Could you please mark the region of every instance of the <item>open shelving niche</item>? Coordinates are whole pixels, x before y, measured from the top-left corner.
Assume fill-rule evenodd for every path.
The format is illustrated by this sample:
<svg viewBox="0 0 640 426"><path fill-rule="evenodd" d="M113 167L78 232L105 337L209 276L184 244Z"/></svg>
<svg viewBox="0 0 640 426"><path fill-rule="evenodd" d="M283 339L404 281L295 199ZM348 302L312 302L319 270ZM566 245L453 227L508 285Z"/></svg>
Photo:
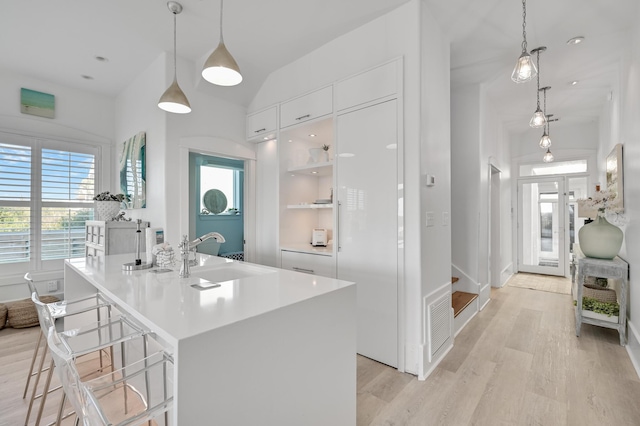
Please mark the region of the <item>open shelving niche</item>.
<svg viewBox="0 0 640 426"><path fill-rule="evenodd" d="M333 239L334 221L334 205L330 203L325 204L315 203L316 200L331 198L331 191L334 187L333 138L333 119L329 117L282 130L279 137L280 175L280 249L316 254L331 255L333 251L332 243L326 247L311 247L312 229L317 228L326 228L328 241ZM322 147L323 143L330 146L328 160L321 159L315 163L311 158L309 149Z"/></svg>

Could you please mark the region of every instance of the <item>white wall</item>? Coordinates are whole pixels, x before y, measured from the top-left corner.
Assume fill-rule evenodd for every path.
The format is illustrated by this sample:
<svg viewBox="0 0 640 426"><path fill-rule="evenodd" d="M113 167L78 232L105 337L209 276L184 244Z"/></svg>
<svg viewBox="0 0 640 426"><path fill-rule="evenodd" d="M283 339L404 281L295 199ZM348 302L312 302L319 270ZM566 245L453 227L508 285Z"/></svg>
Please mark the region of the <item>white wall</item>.
<svg viewBox="0 0 640 426"><path fill-rule="evenodd" d="M166 140L167 114L157 106L158 99L166 89L165 82L174 76L166 71L166 61L172 61L172 57L163 53L146 69L133 80L116 98L116 110L115 129L116 139L114 150L114 156L117 163L120 144L142 131L146 131L146 209L130 209L125 212L127 217L149 221L152 227L166 227L165 198L165 188ZM111 192L120 192L118 168L114 165L114 178L110 187Z"/></svg>
<svg viewBox="0 0 640 426"><path fill-rule="evenodd" d="M420 241L420 264L414 267L412 245L407 244L405 265L407 277L407 358L409 367L414 332L420 332L419 340L422 356L418 364L418 376L423 378L430 374L446 352L440 351L430 359L427 350L429 346L427 330L432 326L426 316L428 306L444 296L449 297L451 290L451 200L452 196L451 165L450 56L449 41L443 36L443 32L423 1L420 10L420 65L419 69L420 99L419 145L415 146L405 137L405 197L412 201L414 194L420 197L420 210L413 209L411 203L406 203L405 218L405 241L412 242L406 237L415 232ZM405 100L405 129L412 129L412 102L410 97ZM435 226L427 228L425 222L426 212L433 212L436 218ZM419 271L420 277L419 299L415 298L413 280ZM436 176L436 185L428 188L424 183L427 174ZM419 153L419 168L415 170L414 158L416 148ZM421 300L420 305L411 306L411 301ZM452 335L448 344L453 343ZM445 220L445 214L450 218Z"/></svg>
<svg viewBox="0 0 640 426"><path fill-rule="evenodd" d="M473 285L479 283L478 270L479 255L478 251L479 237L479 217L480 147L480 85L466 85L453 88L451 100L451 150L452 159L451 163L452 181L451 214L452 228L452 265L464 275L460 279L472 281Z"/></svg>
<svg viewBox="0 0 640 426"><path fill-rule="evenodd" d="M629 339L627 348L637 372L640 374L640 294L637 268L640 264L640 180L636 177L640 176L640 27L636 26L630 37L631 44L624 62L620 95L621 108L619 129L620 141L623 145L624 201L625 214L628 223L625 229L625 237L620 254L630 265ZM603 149L599 159L601 163L617 140L602 140ZM640 20L640 7L636 17Z"/></svg>
<svg viewBox="0 0 640 426"><path fill-rule="evenodd" d="M480 131L479 172L479 219L478 224L480 231L478 245L478 283L483 286L489 283L489 184L489 171L490 163L501 171L500 176L500 212L494 212L500 215L500 252L494 254L500 257L499 263L500 271L510 270L512 262L511 239L511 193L510 189L511 181L511 142L494 105L486 94L484 85L481 89ZM500 280L504 285L504 279Z"/></svg>
<svg viewBox="0 0 640 426"><path fill-rule="evenodd" d="M188 169L181 166L179 149L180 141L196 137L213 137L226 140L233 150L233 145L239 145L251 150L255 149L244 141L244 127L246 110L242 107L196 91L194 78L198 78L191 63L178 59L178 82L189 100L192 110L190 114L174 114L165 112L157 106L158 99L173 80L173 56L164 52L117 97L117 109L116 132L118 142L122 142L143 129L147 132L147 208L128 210L126 215L135 219L139 218L150 222L152 226L164 227L166 240L177 248L182 234L189 234L189 230L181 223L181 212L188 212L188 204L182 205L181 196L180 179L187 177ZM116 175L113 186L118 188Z"/></svg>
<svg viewBox="0 0 640 426"><path fill-rule="evenodd" d="M62 86L0 69L0 130L38 136L38 135L80 143L92 142L101 146L102 163L99 172L102 183L100 190L107 188L112 176L111 172L113 165L111 147L113 138L114 100L108 97ZM51 119L22 114L20 110L20 88L26 88L55 95L55 118ZM0 301L14 300L28 297L28 292L21 276L6 276L0 276ZM62 279L62 270L53 272L34 274L34 280L38 282L58 279ZM42 293L46 294L44 286L40 285Z"/></svg>

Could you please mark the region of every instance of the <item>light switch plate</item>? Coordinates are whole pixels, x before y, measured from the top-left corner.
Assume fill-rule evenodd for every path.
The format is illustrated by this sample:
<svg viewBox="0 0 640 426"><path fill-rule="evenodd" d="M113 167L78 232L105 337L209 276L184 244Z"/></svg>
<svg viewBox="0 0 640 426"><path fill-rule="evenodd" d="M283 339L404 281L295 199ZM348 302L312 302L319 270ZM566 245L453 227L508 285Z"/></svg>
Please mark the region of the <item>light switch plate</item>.
<svg viewBox="0 0 640 426"><path fill-rule="evenodd" d="M442 225L444 226L448 226L449 224L449 212L442 212Z"/></svg>

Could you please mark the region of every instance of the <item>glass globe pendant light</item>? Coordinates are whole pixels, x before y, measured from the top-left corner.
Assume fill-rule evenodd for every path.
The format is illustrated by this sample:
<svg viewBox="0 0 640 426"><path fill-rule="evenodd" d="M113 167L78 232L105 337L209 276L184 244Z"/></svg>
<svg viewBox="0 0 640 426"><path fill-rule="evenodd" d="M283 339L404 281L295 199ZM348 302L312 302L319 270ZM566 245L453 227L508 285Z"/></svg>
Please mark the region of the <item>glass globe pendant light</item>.
<svg viewBox="0 0 640 426"><path fill-rule="evenodd" d="M537 78L537 107L530 121L529 125L533 128L537 128L542 127L546 125L546 118L545 113L541 110L540 105L540 95L539 97L540 87L539 85L540 81L540 72L539 61L540 53L546 50L546 46L542 46L532 50L532 53L536 53L537 57L537 61L536 59L538 69Z"/></svg>
<svg viewBox="0 0 640 426"><path fill-rule="evenodd" d="M222 27L223 5L223 0L220 0L220 29L219 44L206 61L202 71L202 75L204 79L213 84L223 86L234 86L240 83L243 78L240 72L238 65L224 44Z"/></svg>
<svg viewBox="0 0 640 426"><path fill-rule="evenodd" d="M552 162L554 161L554 157L550 151L551 140L550 139L548 135L550 134L550 122L553 121L558 121L558 119L553 119L552 121L549 117L553 116L552 115L548 115L550 116L547 116L547 125L548 133L546 129L543 136L543 137L540 142L540 146L544 148L546 147L547 151L543 157L543 162L548 163ZM546 135L548 140L548 145L547 145L543 147L543 140Z"/></svg>
<svg viewBox="0 0 640 426"><path fill-rule="evenodd" d="M177 80L177 59L176 36L176 15L180 13L183 8L181 4L174 1L170 1L166 4L168 8L173 15L174 25L174 78L172 83L159 99L158 106L162 109L168 112L183 114L191 112L190 104L186 96L179 86Z"/></svg>
<svg viewBox="0 0 640 426"><path fill-rule="evenodd" d="M532 62L531 57L527 50L526 31L526 0L522 0L523 10L523 25L522 23L523 33L522 52L511 75L512 80L517 83L526 83L536 76L537 72L536 65Z"/></svg>

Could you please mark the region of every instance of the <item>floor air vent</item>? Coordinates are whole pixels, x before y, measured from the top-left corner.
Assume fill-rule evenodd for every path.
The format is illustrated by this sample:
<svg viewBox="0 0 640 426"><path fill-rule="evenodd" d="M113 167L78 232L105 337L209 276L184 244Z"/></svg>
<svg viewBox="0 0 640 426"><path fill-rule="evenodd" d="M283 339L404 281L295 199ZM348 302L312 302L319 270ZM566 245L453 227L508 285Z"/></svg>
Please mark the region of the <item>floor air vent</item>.
<svg viewBox="0 0 640 426"><path fill-rule="evenodd" d="M429 306L430 341L430 362L433 357L441 348L450 337L451 332L450 317L450 310L451 308L448 294L437 300Z"/></svg>

